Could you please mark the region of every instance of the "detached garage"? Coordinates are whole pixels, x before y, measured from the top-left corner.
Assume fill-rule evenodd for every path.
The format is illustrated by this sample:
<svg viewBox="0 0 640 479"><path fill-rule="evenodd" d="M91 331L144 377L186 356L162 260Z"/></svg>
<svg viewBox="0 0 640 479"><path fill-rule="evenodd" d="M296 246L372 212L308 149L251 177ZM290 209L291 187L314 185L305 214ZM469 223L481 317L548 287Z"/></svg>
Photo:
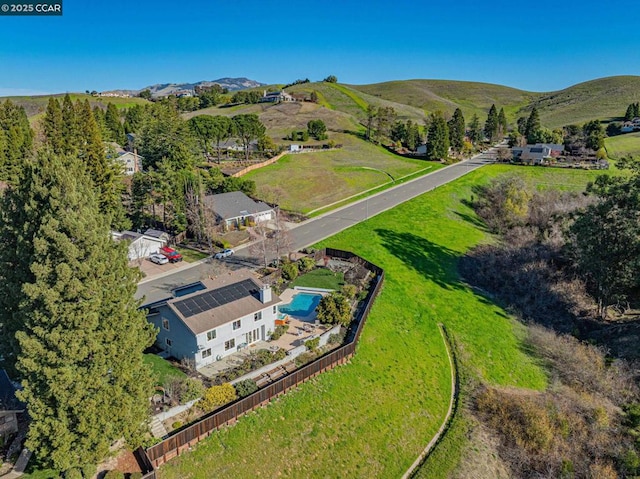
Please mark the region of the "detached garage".
<svg viewBox="0 0 640 479"><path fill-rule="evenodd" d="M122 232L112 232L113 239L117 241L130 241L128 255L129 261L133 261L146 258L153 254L158 253L161 247L166 246L166 240L163 238L159 238L139 233L128 231Z"/></svg>

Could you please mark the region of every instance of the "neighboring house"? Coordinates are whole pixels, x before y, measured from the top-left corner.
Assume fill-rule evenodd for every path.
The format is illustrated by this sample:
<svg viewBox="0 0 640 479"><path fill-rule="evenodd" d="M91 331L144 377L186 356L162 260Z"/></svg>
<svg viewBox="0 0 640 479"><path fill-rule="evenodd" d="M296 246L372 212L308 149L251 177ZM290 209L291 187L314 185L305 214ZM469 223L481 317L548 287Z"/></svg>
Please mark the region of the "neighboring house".
<svg viewBox="0 0 640 479"><path fill-rule="evenodd" d="M225 223L226 227L236 227L244 224L248 220L257 223L264 221L269 221L275 217L275 213L272 207L263 202L253 200L240 191L205 196L204 200L204 204L215 214L217 218Z"/></svg>
<svg viewBox="0 0 640 479"><path fill-rule="evenodd" d="M273 293L270 286L264 285L252 277L250 271L234 272L232 276L223 275L215 280L205 280L174 290L172 298L144 306L149 311L147 319L158 328L156 344L170 355L181 360L185 359L193 362L196 368L202 367L248 346L253 343L266 340L275 329L275 321L277 317L277 307L281 302L280 298Z"/></svg>
<svg viewBox="0 0 640 479"><path fill-rule="evenodd" d="M263 95L259 102L267 102L272 103L287 102L296 101L291 95L284 91L268 92L264 90Z"/></svg>
<svg viewBox="0 0 640 479"><path fill-rule="evenodd" d="M633 132L635 128L633 122L624 122L620 129L621 133L626 133Z"/></svg>
<svg viewBox="0 0 640 479"><path fill-rule="evenodd" d="M117 157L113 158L113 160L121 165L123 169L123 173L128 176L130 176L137 172L142 171L142 167L143 157L139 155L135 152L125 152L119 153Z"/></svg>
<svg viewBox="0 0 640 479"><path fill-rule="evenodd" d="M236 140L229 140L220 143L220 151L232 151L239 152L244 151L244 146ZM258 140L252 140L249 144L249 151L258 151ZM215 145L217 149L217 145Z"/></svg>
<svg viewBox="0 0 640 479"><path fill-rule="evenodd" d="M514 159L531 164L541 164L546 160L559 157L564 151L564 145L558 144L536 144L534 145L527 145L521 148L513 148L512 151Z"/></svg>
<svg viewBox="0 0 640 479"><path fill-rule="evenodd" d="M292 152L298 152L303 150L303 146L298 144L291 144L289 147L289 151Z"/></svg>
<svg viewBox="0 0 640 479"><path fill-rule="evenodd" d="M158 252L160 248L167 244L167 240L157 237L150 236L143 234L130 231L118 232L112 232L112 236L114 240L123 241L129 241L128 256L129 261L133 261L145 258Z"/></svg>
<svg viewBox="0 0 640 479"><path fill-rule="evenodd" d="M0 439L18 431L18 420L17 415L23 413L25 409L25 405L18 400L15 396L16 389L14 385L10 380L5 370L0 370Z"/></svg>
<svg viewBox="0 0 640 479"><path fill-rule="evenodd" d="M165 246L168 243L171 237L168 233L158 230L153 229L149 228L151 229L147 229L144 233L145 236L152 237L160 240L164 242Z"/></svg>

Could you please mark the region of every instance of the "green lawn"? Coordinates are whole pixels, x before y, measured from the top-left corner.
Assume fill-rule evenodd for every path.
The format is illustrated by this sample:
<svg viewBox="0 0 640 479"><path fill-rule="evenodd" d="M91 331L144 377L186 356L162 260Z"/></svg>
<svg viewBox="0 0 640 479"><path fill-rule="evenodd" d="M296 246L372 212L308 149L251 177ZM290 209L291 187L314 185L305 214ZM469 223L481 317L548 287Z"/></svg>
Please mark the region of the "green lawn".
<svg viewBox="0 0 640 479"><path fill-rule="evenodd" d="M424 173L433 171L442 166L437 163L408 159L392 154L382 148L366 142L347 134L331 134L335 141L344 144L344 148L330 151L287 155L276 163L249 173L242 178L254 180L257 186L258 196L267 196L277 187L278 202L284 209L306 213L382 185L393 185L392 179L397 179L424 169L429 169Z"/></svg>
<svg viewBox="0 0 640 479"><path fill-rule="evenodd" d="M198 251L183 247L175 248L183 257L184 261L191 262L195 262L207 258L209 254Z"/></svg>
<svg viewBox="0 0 640 479"><path fill-rule="evenodd" d="M605 146L609 157L617 159L630 155L635 156L640 158L640 132L624 134L608 138L605 139Z"/></svg>
<svg viewBox="0 0 640 479"><path fill-rule="evenodd" d="M291 287L297 286L327 289L340 290L344 283L344 274L340 272L336 273L324 268L319 268L298 277L291 283Z"/></svg>
<svg viewBox="0 0 640 479"><path fill-rule="evenodd" d="M470 375L492 384L540 389L546 388L546 377L533 358L527 356L522 344L524 328L501 309L463 284L457 274L457 261L470 247L488 239L477 225L473 212L460 201L471 196L471 186L505 172L522 172L532 184L552 182L549 176L558 171L566 183L571 172L583 183L592 177L590 173L498 166L484 168L360 224L319 244L351 250L386 269L386 283L373 308L355 357L349 365L322 375L269 406L243 418L234 426L219 432L196 447L194 451L171 461L159 471L162 479L220 477L399 477L410 465L438 428L447 408L450 391L450 379L446 351L436 324L443 322L458 345Z"/></svg>
<svg viewBox="0 0 640 479"><path fill-rule="evenodd" d="M144 363L152 367L152 373L155 385L163 385L168 377L175 377L182 378L187 377L185 373L175 367L169 362L155 354L144 354Z"/></svg>

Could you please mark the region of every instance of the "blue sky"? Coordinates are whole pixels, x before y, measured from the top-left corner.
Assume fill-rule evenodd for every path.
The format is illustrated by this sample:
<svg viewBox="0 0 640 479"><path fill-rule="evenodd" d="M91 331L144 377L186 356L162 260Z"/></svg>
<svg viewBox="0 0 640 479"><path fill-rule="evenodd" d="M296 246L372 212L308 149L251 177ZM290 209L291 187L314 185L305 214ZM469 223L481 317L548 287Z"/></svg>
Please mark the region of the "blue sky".
<svg viewBox="0 0 640 479"><path fill-rule="evenodd" d="M63 17L0 17L0 94L141 88L154 83L187 82L241 76L267 83L283 83L307 77L315 81L333 73L344 83L358 84L416 78L466 80L496 83L533 91L550 91L595 78L614 75L640 75L640 52L633 29L640 17L640 4L631 1L624 4L596 0L534 1L409 0L381 1L338 0L285 2L249 0L171 1L65 0Z"/></svg>

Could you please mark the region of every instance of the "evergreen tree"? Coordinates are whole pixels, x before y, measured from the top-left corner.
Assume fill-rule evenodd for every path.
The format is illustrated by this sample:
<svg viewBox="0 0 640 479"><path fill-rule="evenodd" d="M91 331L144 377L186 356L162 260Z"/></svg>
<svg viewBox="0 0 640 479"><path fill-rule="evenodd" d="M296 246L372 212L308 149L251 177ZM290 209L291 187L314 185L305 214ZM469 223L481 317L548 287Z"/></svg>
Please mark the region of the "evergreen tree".
<svg viewBox="0 0 640 479"><path fill-rule="evenodd" d="M635 105L632 103L628 105L624 118L624 121L629 121L633 120L635 113Z"/></svg>
<svg viewBox="0 0 640 479"><path fill-rule="evenodd" d="M464 140L465 136L465 122L464 117L460 108L457 108L454 113L452 119L448 122L449 136L451 146L456 152L460 153L463 147Z"/></svg>
<svg viewBox="0 0 640 479"><path fill-rule="evenodd" d="M102 138L109 139L110 133L106 125L106 121L105 112L102 108L98 106L94 106L92 112L93 110L93 115L96 122L101 133Z"/></svg>
<svg viewBox="0 0 640 479"><path fill-rule="evenodd" d="M62 115L61 134L62 152L66 154L76 154L78 149L77 145L79 137L76 111L69 95L66 94L62 103Z"/></svg>
<svg viewBox="0 0 640 479"><path fill-rule="evenodd" d="M474 114L471 121L469 125L469 137L472 143L476 144L480 143L483 139L483 132L481 127L479 118L477 114Z"/></svg>
<svg viewBox="0 0 640 479"><path fill-rule="evenodd" d="M492 143L497 139L498 135L498 130L499 126L498 121L498 115L497 110L495 104L492 104L487 117L484 128L484 133L487 139Z"/></svg>
<svg viewBox="0 0 640 479"><path fill-rule="evenodd" d="M420 128L418 124L408 120L406 126L406 141L405 145L408 149L412 151L416 151L417 147L421 143L421 139Z"/></svg>
<svg viewBox="0 0 640 479"><path fill-rule="evenodd" d="M126 140L123 123L121 122L120 115L119 111L113 103L109 103L107 109L105 116L105 123L109 133L108 139L114 141L120 145L124 145L126 142Z"/></svg>
<svg viewBox="0 0 640 479"><path fill-rule="evenodd" d="M44 132L47 144L53 153L57 154L61 154L65 151L63 131L63 120L61 107L57 99L50 96L43 120Z"/></svg>
<svg viewBox="0 0 640 479"><path fill-rule="evenodd" d="M428 160L442 160L448 158L449 142L449 135L447 123L442 113L441 112L437 112L431 115L427 137L426 154Z"/></svg>
<svg viewBox="0 0 640 479"><path fill-rule="evenodd" d="M538 112L536 107L533 107L529 117L528 117L525 129L525 133L524 135L527 139L527 143L535 143L541 128L540 120Z"/></svg>
<svg viewBox="0 0 640 479"><path fill-rule="evenodd" d="M0 141L0 179L15 182L22 160L30 154L32 147L34 135L23 107L19 106L7 99L4 103L0 104L0 135L2 138Z"/></svg>
<svg viewBox="0 0 640 479"><path fill-rule="evenodd" d="M508 128L508 124L504 110L504 108L501 108L499 113L498 116L498 135L501 139L502 138L507 135Z"/></svg>
<svg viewBox="0 0 640 479"><path fill-rule="evenodd" d="M640 118L640 102L636 102L634 105L634 118Z"/></svg>
<svg viewBox="0 0 640 479"><path fill-rule="evenodd" d="M0 211L0 237L4 246L0 251L0 324L2 328L0 339L4 361L18 368L24 389L18 395L26 402L31 421L26 444L46 465L61 471L96 463L105 457L112 442L123 436L135 447L146 417L151 381L142 357L143 350L153 342L154 333L134 297L139 273L127 265L127 245L113 241L110 235L108 218L103 215L86 169L77 158L55 156L48 152L25 165L19 183L5 193Z"/></svg>

